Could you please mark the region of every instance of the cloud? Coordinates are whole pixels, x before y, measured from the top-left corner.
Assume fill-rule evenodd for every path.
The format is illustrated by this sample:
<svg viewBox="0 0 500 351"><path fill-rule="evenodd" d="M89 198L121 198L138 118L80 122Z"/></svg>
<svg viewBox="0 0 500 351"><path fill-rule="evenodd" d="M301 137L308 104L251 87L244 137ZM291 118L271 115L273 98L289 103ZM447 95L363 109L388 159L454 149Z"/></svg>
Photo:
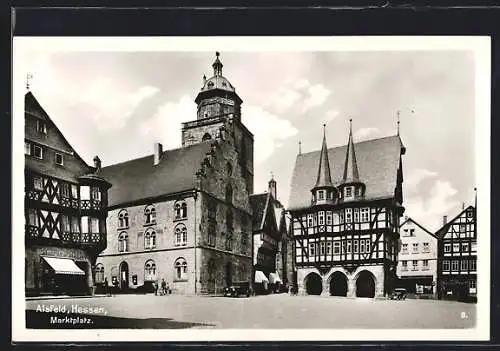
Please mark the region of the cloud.
<svg viewBox="0 0 500 351"><path fill-rule="evenodd" d="M282 119L258 106L245 106L243 113L243 122L255 136L254 143L254 147L255 163L260 163L269 157L274 151L274 149L283 145L283 141L292 136L296 135L298 131L288 120Z"/></svg>
<svg viewBox="0 0 500 351"><path fill-rule="evenodd" d="M374 127L366 127L364 128L359 129L354 133L354 137L356 141L356 142L362 140L368 139L368 138L373 136L379 132L379 129Z"/></svg>
<svg viewBox="0 0 500 351"><path fill-rule="evenodd" d="M409 193L413 193L417 192L417 188L420 183L425 180L429 178L432 178L437 176L436 172L425 169L417 169L412 171L406 176L405 177L404 184L405 190Z"/></svg>
<svg viewBox="0 0 500 351"><path fill-rule="evenodd" d="M86 87L81 92L76 102L78 104L85 104L92 111L96 111L92 115L97 127L102 131L106 131L119 129L125 126L129 118L140 104L145 100L151 97L159 91L158 88L146 85L138 88L134 91L125 91L118 89L111 79L100 78L91 85Z"/></svg>
<svg viewBox="0 0 500 351"><path fill-rule="evenodd" d="M332 92L327 87L321 84L311 84L307 79L301 78L294 81L290 80L285 80L284 84L277 89L269 96L264 104L264 106L273 112L279 114L283 114L287 113L294 114L302 114L312 109L323 105Z"/></svg>
<svg viewBox="0 0 500 351"><path fill-rule="evenodd" d="M405 200L406 214L414 219L432 232L436 231L442 224L441 219L443 215L447 215L453 209L459 205L459 201L455 201L454 197L458 192L449 181L441 180L437 179L427 194L423 193L409 197Z"/></svg>
<svg viewBox="0 0 500 351"><path fill-rule="evenodd" d="M325 114L326 120L325 122L329 122L336 118L340 115L340 112L337 110L334 109L330 110Z"/></svg>
<svg viewBox="0 0 500 351"><path fill-rule="evenodd" d="M189 121L196 118L197 109L190 96L184 95L177 102L168 101L160 105L152 117L143 121L139 127L140 133L145 136L154 141L161 142L165 148L177 148L181 146L182 139L181 136L181 123Z"/></svg>

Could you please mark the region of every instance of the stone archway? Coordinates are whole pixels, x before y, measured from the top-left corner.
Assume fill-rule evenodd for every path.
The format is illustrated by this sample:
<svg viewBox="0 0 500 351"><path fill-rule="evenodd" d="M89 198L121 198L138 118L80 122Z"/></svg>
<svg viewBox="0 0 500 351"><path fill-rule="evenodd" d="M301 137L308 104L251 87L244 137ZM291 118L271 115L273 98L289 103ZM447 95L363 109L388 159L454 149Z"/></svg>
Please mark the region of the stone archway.
<svg viewBox="0 0 500 351"><path fill-rule="evenodd" d="M323 291L322 283L322 279L319 274L313 272L311 273L310 273L305 277L304 284L306 288L306 293L309 295L321 295L322 289Z"/></svg>
<svg viewBox="0 0 500 351"><path fill-rule="evenodd" d="M348 288L348 280L346 275L341 272L337 271L330 276L329 283L329 291L331 296L347 296Z"/></svg>
<svg viewBox="0 0 500 351"><path fill-rule="evenodd" d="M356 281L356 297L366 297L371 298L375 297L375 289L376 285L374 275L368 271L364 270L358 274Z"/></svg>

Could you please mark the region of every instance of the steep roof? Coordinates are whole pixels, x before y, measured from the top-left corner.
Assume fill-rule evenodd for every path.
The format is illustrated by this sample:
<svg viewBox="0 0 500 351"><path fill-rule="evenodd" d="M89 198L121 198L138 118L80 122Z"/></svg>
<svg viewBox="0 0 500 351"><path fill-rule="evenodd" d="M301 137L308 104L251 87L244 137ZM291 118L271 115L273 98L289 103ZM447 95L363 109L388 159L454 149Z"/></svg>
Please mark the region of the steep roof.
<svg viewBox="0 0 500 351"><path fill-rule="evenodd" d="M254 231L262 229L263 224L263 220L267 206L270 195L269 193L263 193L261 194L256 194L250 195L250 203L252 210L253 215L252 218L252 227Z"/></svg>
<svg viewBox="0 0 500 351"><path fill-rule="evenodd" d="M451 220L449 221L436 231L435 235L438 239L442 239L446 233L447 233L450 226L462 215L468 210L471 209L475 210L474 206L471 205L461 211L458 215Z"/></svg>
<svg viewBox="0 0 500 351"><path fill-rule="evenodd" d="M360 181L354 144L352 133L352 119L350 129L346 155L345 158L344 170L343 179L343 183L356 183Z"/></svg>
<svg viewBox="0 0 500 351"><path fill-rule="evenodd" d="M153 155L148 156L105 167L99 171L99 175L114 186L108 191L108 199L109 206L113 206L158 196L171 194L195 188L195 174L200 168L202 162L211 147L211 141L205 142L178 149L168 150L162 153L161 159L159 165L154 165Z"/></svg>
<svg viewBox="0 0 500 351"><path fill-rule="evenodd" d="M31 91L28 91L25 95L25 119L27 113L45 121L47 125L52 126L61 140L63 144L58 144L57 148L69 153L74 156L80 163L81 169L70 168L66 167L54 167L52 163L30 157L25 157L25 168L35 172L51 176L71 182L76 182L79 176L86 174L91 174L96 169L93 167L88 165L83 159L75 150L67 140L65 136L43 108ZM25 138L31 142L39 143L41 142L52 149L51 140L40 140L40 137L35 137L35 134L31 134L25 130Z"/></svg>
<svg viewBox="0 0 500 351"><path fill-rule="evenodd" d="M331 187L333 186L331 177L331 173L329 159L327 149L328 151L326 140L326 136L324 133L323 137L322 146L320 153L318 171L315 185L314 188L323 187Z"/></svg>
<svg viewBox="0 0 500 351"><path fill-rule="evenodd" d="M360 178L366 186L365 198L368 200L382 198L393 198L397 183L397 173L399 166L400 157L402 153L403 145L399 136L391 136L355 143L357 163ZM313 187L316 179L315 174L318 168L319 156L320 151L307 153L297 155L292 177L288 209L296 209L310 207L311 197L310 191ZM334 185L340 184L343 178L344 164L347 145L327 149L332 178Z"/></svg>
<svg viewBox="0 0 500 351"><path fill-rule="evenodd" d="M408 222L412 222L424 231L430 235L436 238L435 234L431 232L424 227L412 218L410 217L408 217L404 222L400 224L400 228L405 224Z"/></svg>

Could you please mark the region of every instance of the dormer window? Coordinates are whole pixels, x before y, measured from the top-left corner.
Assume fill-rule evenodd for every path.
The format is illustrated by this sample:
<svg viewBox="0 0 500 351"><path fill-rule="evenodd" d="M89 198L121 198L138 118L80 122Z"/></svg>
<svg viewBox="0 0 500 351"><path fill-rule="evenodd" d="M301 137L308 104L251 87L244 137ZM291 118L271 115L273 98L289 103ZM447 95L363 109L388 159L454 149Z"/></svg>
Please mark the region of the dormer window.
<svg viewBox="0 0 500 351"><path fill-rule="evenodd" d="M46 123L42 121L38 120L37 121L37 131L40 133L47 134L47 132Z"/></svg>
<svg viewBox="0 0 500 351"><path fill-rule="evenodd" d="M361 189L360 187L356 187L355 190L355 195L356 197L361 196Z"/></svg>
<svg viewBox="0 0 500 351"><path fill-rule="evenodd" d="M63 166L64 164L63 155L59 153L55 153L55 161L56 165Z"/></svg>
<svg viewBox="0 0 500 351"><path fill-rule="evenodd" d="M347 198L352 197L352 187L346 187L345 190L345 197Z"/></svg>
<svg viewBox="0 0 500 351"><path fill-rule="evenodd" d="M318 193L318 199L319 201L324 200L324 190L319 190Z"/></svg>

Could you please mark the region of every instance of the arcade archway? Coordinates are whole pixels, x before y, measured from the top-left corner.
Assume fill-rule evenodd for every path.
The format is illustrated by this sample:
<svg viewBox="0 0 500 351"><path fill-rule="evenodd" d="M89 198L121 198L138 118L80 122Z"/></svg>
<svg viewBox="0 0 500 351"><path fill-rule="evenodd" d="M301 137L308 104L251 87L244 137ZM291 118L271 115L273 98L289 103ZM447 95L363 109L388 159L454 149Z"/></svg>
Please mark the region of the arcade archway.
<svg viewBox="0 0 500 351"><path fill-rule="evenodd" d="M305 278L305 283L306 291L308 295L320 295L323 289L322 284L322 280L320 276L316 273L309 273Z"/></svg>
<svg viewBox="0 0 500 351"><path fill-rule="evenodd" d="M333 296L347 296L348 286L348 281L346 275L338 271L333 273L330 277L330 295Z"/></svg>
<svg viewBox="0 0 500 351"><path fill-rule="evenodd" d="M356 281L356 297L366 297L371 298L375 297L375 280L372 273L365 271L360 272Z"/></svg>

